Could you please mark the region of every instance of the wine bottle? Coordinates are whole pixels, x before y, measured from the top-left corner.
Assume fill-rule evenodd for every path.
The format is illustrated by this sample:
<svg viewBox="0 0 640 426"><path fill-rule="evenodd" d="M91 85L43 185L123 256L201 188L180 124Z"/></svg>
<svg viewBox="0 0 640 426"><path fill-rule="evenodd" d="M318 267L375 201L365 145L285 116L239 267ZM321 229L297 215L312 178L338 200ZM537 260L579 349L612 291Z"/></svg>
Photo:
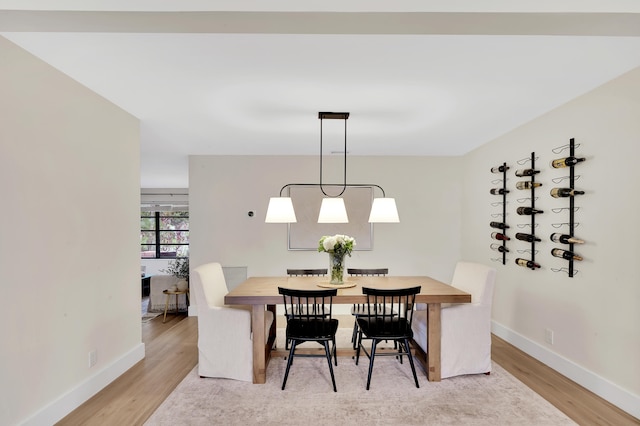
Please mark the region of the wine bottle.
<svg viewBox="0 0 640 426"><path fill-rule="evenodd" d="M501 173L509 169L509 167L507 166L502 165L500 166L499 166L491 168L491 172L494 173Z"/></svg>
<svg viewBox="0 0 640 426"><path fill-rule="evenodd" d="M491 249L492 249L499 252L509 252L509 250L505 247L499 244L494 243L490 245Z"/></svg>
<svg viewBox="0 0 640 426"><path fill-rule="evenodd" d="M539 170L531 169L520 169L515 171L515 176L520 177L531 176L540 172Z"/></svg>
<svg viewBox="0 0 640 426"><path fill-rule="evenodd" d="M571 259L580 261L584 258L570 251L565 250L557 248L555 248L550 251L553 256L569 260L571 260Z"/></svg>
<svg viewBox="0 0 640 426"><path fill-rule="evenodd" d="M586 193L583 191L579 191L574 189L568 188L553 188L550 192L551 196L555 198L567 197L571 197L576 195L580 195Z"/></svg>
<svg viewBox="0 0 640 426"><path fill-rule="evenodd" d="M525 259L521 258L517 258L516 257L515 262L517 265L533 269L534 268L540 268L540 265L530 260Z"/></svg>
<svg viewBox="0 0 640 426"><path fill-rule="evenodd" d="M538 182L522 181L520 181L516 183L516 188L521 190L526 189L530 189L534 187L538 187L542 186L542 183Z"/></svg>
<svg viewBox="0 0 640 426"><path fill-rule="evenodd" d="M506 229L510 227L507 224L499 222L492 221L490 224L491 227L501 229Z"/></svg>
<svg viewBox="0 0 640 426"><path fill-rule="evenodd" d="M554 168L562 168L572 166L580 162L585 161L585 158L579 158L572 156L568 157L551 160L551 166Z"/></svg>
<svg viewBox="0 0 640 426"><path fill-rule="evenodd" d="M517 210L517 214L520 215L528 215L539 214L543 213L543 211L538 209L534 209L530 207L518 207Z"/></svg>
<svg viewBox="0 0 640 426"><path fill-rule="evenodd" d="M550 240L557 243L569 244L573 243L574 244L582 244L585 242L584 241L571 236L567 234L556 233L552 233L550 237Z"/></svg>
<svg viewBox="0 0 640 426"><path fill-rule="evenodd" d="M490 191L490 193L496 195L500 195L504 194L509 193L509 191L503 188L492 188Z"/></svg>
<svg viewBox="0 0 640 426"><path fill-rule="evenodd" d="M507 241L511 238L501 233L495 232L491 233L491 235L492 238L498 240L502 240Z"/></svg>
<svg viewBox="0 0 640 426"><path fill-rule="evenodd" d="M535 236L531 234L521 233L516 233L515 238L522 241L532 242L535 241L541 241L541 239L536 237Z"/></svg>

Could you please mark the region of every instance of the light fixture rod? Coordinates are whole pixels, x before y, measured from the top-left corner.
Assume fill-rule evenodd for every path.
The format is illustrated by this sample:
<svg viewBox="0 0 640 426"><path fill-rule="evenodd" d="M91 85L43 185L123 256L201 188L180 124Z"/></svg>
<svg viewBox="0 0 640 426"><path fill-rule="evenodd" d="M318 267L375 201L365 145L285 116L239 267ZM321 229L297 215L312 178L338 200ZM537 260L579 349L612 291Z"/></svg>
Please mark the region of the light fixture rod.
<svg viewBox="0 0 640 426"><path fill-rule="evenodd" d="M340 197L345 191L347 187L347 176L346 178L347 170L347 120L349 116L349 112L341 112L337 113L333 112L319 112L318 117L320 120L320 181L319 186L323 194L328 197ZM328 195L323 188L322 173L323 175L323 119L340 119L344 120L344 159L343 180L342 189L340 193L336 195Z"/></svg>
<svg viewBox="0 0 640 426"><path fill-rule="evenodd" d="M379 188L382 193L384 199L386 196L384 189L380 185L374 184L347 184L323 184L329 186L335 186L354 187L374 187ZM288 183L281 188L279 196L282 197L283 195L283 191L287 188L293 186L316 186L321 187L321 184L305 183ZM346 189L343 189L343 193L344 191Z"/></svg>

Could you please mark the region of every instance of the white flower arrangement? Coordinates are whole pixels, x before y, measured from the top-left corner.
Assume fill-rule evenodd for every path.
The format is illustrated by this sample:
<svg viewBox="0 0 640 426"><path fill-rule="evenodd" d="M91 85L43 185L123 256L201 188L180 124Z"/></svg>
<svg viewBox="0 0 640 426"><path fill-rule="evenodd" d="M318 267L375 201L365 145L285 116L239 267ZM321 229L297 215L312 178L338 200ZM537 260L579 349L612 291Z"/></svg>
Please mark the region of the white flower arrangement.
<svg viewBox="0 0 640 426"><path fill-rule="evenodd" d="M356 244L355 238L345 235L337 234L333 236L323 236L319 241L318 251L330 253L336 256L342 257L345 255L351 256L351 253Z"/></svg>

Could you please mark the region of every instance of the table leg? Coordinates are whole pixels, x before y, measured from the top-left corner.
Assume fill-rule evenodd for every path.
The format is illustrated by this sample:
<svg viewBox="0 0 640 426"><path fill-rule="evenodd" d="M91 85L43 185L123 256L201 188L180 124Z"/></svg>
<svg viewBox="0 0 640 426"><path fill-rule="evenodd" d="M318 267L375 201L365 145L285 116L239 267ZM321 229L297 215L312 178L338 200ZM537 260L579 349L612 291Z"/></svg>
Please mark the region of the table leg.
<svg viewBox="0 0 640 426"><path fill-rule="evenodd" d="M166 316L168 308L169 300L170 296L168 293L166 296L165 306L163 322L164 324L166 321Z"/></svg>
<svg viewBox="0 0 640 426"><path fill-rule="evenodd" d="M269 335L268 337L269 341L266 343L270 344L269 347L269 352L274 347L276 336L276 305L267 305L266 307L267 311L268 311L272 312L274 320L273 321L269 331Z"/></svg>
<svg viewBox="0 0 640 426"><path fill-rule="evenodd" d="M441 304L437 303L427 304L428 315L427 324L427 345L428 349L427 356L427 377L429 381L441 382Z"/></svg>
<svg viewBox="0 0 640 426"><path fill-rule="evenodd" d="M265 337L264 333L265 321L265 305L252 305L253 356L253 384L262 384L266 383L266 374Z"/></svg>

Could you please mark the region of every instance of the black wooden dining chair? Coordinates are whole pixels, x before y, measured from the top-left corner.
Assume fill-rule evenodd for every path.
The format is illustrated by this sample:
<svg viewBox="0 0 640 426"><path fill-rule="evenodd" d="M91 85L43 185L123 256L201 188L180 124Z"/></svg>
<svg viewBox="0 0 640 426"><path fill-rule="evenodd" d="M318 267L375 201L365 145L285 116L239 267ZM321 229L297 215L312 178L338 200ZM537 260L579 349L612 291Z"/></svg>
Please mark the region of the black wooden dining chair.
<svg viewBox="0 0 640 426"><path fill-rule="evenodd" d="M328 273L328 268L319 268L317 269L287 269L287 275L292 276L324 276Z"/></svg>
<svg viewBox="0 0 640 426"><path fill-rule="evenodd" d="M294 356L317 357L323 355L309 354L295 354L296 346L301 343L308 342L316 342L324 346L325 354L329 367L334 392L337 392L331 357L337 365L336 346L336 333L338 329L338 320L332 318L332 299L337 293L337 289L307 290L290 289L279 287L278 292L282 294L285 307L289 314L285 314L287 322L286 329L286 339L291 342L287 364L281 390L284 390ZM334 345L330 348L329 341Z"/></svg>
<svg viewBox="0 0 640 426"><path fill-rule="evenodd" d="M416 295L420 292L421 286L411 288L397 289L376 289L363 287L363 292L367 297L367 304L368 316L361 316L357 319L359 330L355 365L358 365L361 347L370 361L366 389L369 390L376 352L376 347L381 340L392 340L397 343L397 352L380 352L377 356L394 356L399 357L401 362L404 355L408 356L416 386L419 389L419 385L409 344L413 336L411 325L412 321ZM371 340L372 344L370 353L361 345L363 336Z"/></svg>
<svg viewBox="0 0 640 426"><path fill-rule="evenodd" d="M287 276L316 276L320 277L322 276L326 276L327 272L328 272L328 268L315 268L293 269L287 268ZM285 349L289 351L289 341L288 338L285 342ZM288 316L288 312L285 308L285 316ZM295 305L294 309L299 309L301 308Z"/></svg>
<svg viewBox="0 0 640 426"><path fill-rule="evenodd" d="M357 318L360 316L366 316L367 314L366 304L353 304L351 311L351 315L355 316L354 320L354 324L351 341L355 351L357 345L358 327ZM348 268L347 273L351 276L386 276L388 273L388 268L374 268L364 269L352 268Z"/></svg>

